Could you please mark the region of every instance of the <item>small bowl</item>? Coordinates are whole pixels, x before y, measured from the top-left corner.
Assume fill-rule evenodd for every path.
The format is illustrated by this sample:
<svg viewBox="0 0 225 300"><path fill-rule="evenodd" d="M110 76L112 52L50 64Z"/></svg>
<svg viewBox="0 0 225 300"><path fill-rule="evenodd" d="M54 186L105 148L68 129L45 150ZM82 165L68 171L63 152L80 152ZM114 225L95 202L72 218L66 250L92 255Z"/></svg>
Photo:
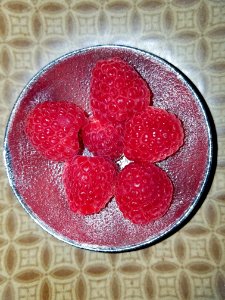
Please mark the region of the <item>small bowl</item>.
<svg viewBox="0 0 225 300"><path fill-rule="evenodd" d="M132 250L152 245L174 233L188 221L198 209L208 192L214 175L216 163L216 135L213 121L208 108L203 98L187 77L176 68L164 60L150 53L134 48L123 46L108 45L87 48L72 52L61 57L50 63L34 76L25 87L17 100L9 119L6 131L4 145L4 153L5 163L10 184L18 200L29 215L45 230L60 240L77 247L92 250L106 252L118 252ZM167 172L173 183L175 191L172 205L166 214L158 220L147 225L136 225L123 218L122 214L119 210L114 199L98 214L87 216L81 216L70 211L66 198L61 177L63 164L47 160L40 155L30 144L24 132L24 121L28 113L37 103L47 100L71 100L90 113L89 100L89 85L92 68L98 60L114 57L119 57L126 61L138 71L150 86L153 92L153 105L163 108L177 115L182 122L185 132L185 142L183 147L174 155L158 164L162 168Z"/></svg>

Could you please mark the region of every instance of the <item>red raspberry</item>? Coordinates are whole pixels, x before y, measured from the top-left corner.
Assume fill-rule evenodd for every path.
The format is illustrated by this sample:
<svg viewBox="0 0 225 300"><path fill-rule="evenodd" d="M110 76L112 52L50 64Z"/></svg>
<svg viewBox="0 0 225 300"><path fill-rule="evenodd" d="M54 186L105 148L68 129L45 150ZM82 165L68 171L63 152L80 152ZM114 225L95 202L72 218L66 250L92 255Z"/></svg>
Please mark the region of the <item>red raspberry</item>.
<svg viewBox="0 0 225 300"><path fill-rule="evenodd" d="M183 144L184 134L182 125L179 119L174 115L170 113L163 109L152 107L148 107L147 109L141 112L136 114L125 124L124 141L124 153L127 158L131 160L138 161L144 161L155 162L160 161L168 157L176 152Z"/></svg>
<svg viewBox="0 0 225 300"><path fill-rule="evenodd" d="M129 219L132 222L138 224L146 224L162 217L167 211L171 203L173 195L173 187L171 181L165 172L157 166L150 164L130 163L119 173L116 188L116 201L125 218Z"/></svg>
<svg viewBox="0 0 225 300"><path fill-rule="evenodd" d="M113 125L112 123L106 122L103 123L96 119L91 118L87 124L83 127L82 131L83 143L93 154L106 157L113 159L118 159L122 155L123 151L122 128L122 126L118 125Z"/></svg>
<svg viewBox="0 0 225 300"><path fill-rule="evenodd" d="M102 157L96 157L78 156L69 161L66 163L63 174L63 178L65 189L68 199L71 210L79 213L85 215L97 213L105 207L114 193L115 182L117 173L115 166L112 162Z"/></svg>
<svg viewBox="0 0 225 300"><path fill-rule="evenodd" d="M64 101L47 101L36 105L34 109L29 114L26 120L25 131L30 141L36 149L42 153L46 158L58 161L64 161L69 158L78 153L80 146L79 144L78 133L81 127L86 123L87 119L84 111L73 103Z"/></svg>
<svg viewBox="0 0 225 300"><path fill-rule="evenodd" d="M112 122L122 122L128 119L136 112L140 112L150 104L152 94L150 89L147 84L139 74L135 71L133 67L129 65L124 61L119 58L110 58L112 59L98 61L93 70L92 75L90 92L91 92L90 96L91 106L94 116L98 119L103 120L108 120Z"/></svg>

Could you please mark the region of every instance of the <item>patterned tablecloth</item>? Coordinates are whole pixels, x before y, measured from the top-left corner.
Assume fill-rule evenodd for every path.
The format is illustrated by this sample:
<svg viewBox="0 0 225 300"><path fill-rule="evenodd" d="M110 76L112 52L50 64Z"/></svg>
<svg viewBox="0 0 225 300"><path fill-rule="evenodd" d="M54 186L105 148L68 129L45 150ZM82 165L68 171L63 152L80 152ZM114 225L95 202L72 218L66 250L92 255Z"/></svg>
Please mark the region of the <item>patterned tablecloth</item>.
<svg viewBox="0 0 225 300"><path fill-rule="evenodd" d="M64 300L73 299L132 299L136 300L141 299L225 299L225 0L102 0L66 0L62 1L40 0L0 0L0 7L0 136L2 144L7 119L19 93L28 80L43 66L53 59L72 50L98 44L121 44L138 47L156 54L166 59L178 67L194 82L205 98L215 120L218 137L218 163L213 185L203 205L190 222L178 232L161 243L146 249L128 253L114 254L96 253L75 248L57 240L42 230L23 210L10 189L2 161L0 168L0 298L5 300L16 299L24 300L45 299Z"/></svg>

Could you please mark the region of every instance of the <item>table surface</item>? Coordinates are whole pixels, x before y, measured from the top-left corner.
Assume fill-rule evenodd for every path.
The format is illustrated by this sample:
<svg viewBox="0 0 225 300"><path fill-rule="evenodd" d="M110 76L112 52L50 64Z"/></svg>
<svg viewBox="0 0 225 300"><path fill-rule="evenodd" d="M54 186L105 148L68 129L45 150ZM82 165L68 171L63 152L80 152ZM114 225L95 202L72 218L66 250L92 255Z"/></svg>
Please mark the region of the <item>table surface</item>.
<svg viewBox="0 0 225 300"><path fill-rule="evenodd" d="M203 95L212 113L216 126L218 138L218 165L212 186L205 201L191 221L178 232L161 243L146 249L127 253L113 254L97 253L78 249L57 240L41 229L23 210L13 194L9 186L2 160L0 167L0 289L1 299L105 299L205 299L225 299L225 59L225 2L221 0L157 0L153 1L141 0L128 1L102 0L67 0L63 1L39 0L0 0L0 7L0 136L2 144L7 119L19 93L28 80L43 66L55 58L72 50L98 44L121 44L138 47L156 54L166 59L182 70L195 84Z"/></svg>

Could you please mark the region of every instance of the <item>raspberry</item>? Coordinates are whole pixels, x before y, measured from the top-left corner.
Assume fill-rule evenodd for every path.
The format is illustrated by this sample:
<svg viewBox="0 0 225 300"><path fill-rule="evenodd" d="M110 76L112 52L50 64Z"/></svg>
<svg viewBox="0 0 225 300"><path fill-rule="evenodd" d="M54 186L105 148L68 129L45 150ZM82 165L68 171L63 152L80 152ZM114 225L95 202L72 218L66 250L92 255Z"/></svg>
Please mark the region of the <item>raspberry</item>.
<svg viewBox="0 0 225 300"><path fill-rule="evenodd" d="M134 115L131 119L127 121L125 125L124 140L124 153L127 158L131 160L138 161L144 161L155 162L160 161L170 156L176 152L183 144L184 134L182 125L179 119L174 115L170 113L163 109L152 107L148 107L147 109L141 112Z"/></svg>
<svg viewBox="0 0 225 300"><path fill-rule="evenodd" d="M77 156L71 160L66 163L63 174L63 180L70 207L72 211L79 213L83 215L87 215L97 213L103 209L109 201L112 196L113 196L117 172L114 164L110 161L102 157L97 157Z"/></svg>
<svg viewBox="0 0 225 300"><path fill-rule="evenodd" d="M46 158L58 161L65 161L78 153L80 148L78 134L81 127L86 123L87 119L84 111L73 103L64 101L48 101L37 104L33 110L29 114L26 120L25 129L27 136L34 147Z"/></svg>
<svg viewBox="0 0 225 300"><path fill-rule="evenodd" d="M151 163L137 163L135 162L128 165L119 173L117 182L115 195L117 204L125 218L136 224L146 224L162 217L168 210L172 200L173 194L173 187L171 181L167 175L163 170Z"/></svg>
<svg viewBox="0 0 225 300"><path fill-rule="evenodd" d="M98 61L93 70L92 75L90 93L90 101L93 114L97 119L106 120L113 122L122 122L128 119L136 112L140 112L149 105L152 97L151 91L144 79L136 72L134 68L119 58L110 58L112 59Z"/></svg>
<svg viewBox="0 0 225 300"><path fill-rule="evenodd" d="M112 123L106 122L103 123L96 119L90 118L89 122L83 127L82 131L83 143L93 154L106 157L113 159L118 159L122 155L123 151L122 128L122 126L118 125L113 125Z"/></svg>

